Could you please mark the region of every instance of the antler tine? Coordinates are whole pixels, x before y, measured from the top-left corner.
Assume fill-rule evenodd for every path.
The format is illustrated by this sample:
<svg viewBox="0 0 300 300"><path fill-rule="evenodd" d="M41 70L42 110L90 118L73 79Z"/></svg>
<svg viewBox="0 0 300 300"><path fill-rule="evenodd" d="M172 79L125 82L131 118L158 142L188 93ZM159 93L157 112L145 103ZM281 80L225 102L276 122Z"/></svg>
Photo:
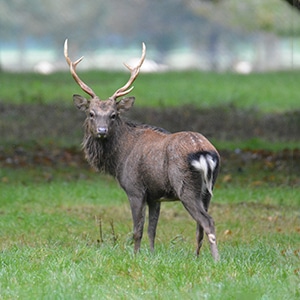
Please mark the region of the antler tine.
<svg viewBox="0 0 300 300"><path fill-rule="evenodd" d="M70 67L70 71L75 81L76 81L83 91L90 95L92 98L96 97L96 95L93 90L84 83L79 77L76 73L76 66L81 62L84 57L83 56L74 62L72 62L68 55L68 39L66 39L64 45L64 55L67 62Z"/></svg>
<svg viewBox="0 0 300 300"><path fill-rule="evenodd" d="M140 69L145 59L146 53L146 48L145 43L142 43L142 55L140 60L137 66L135 67L131 67L127 64L124 63L125 66L130 70L131 74L131 75L127 83L122 87L117 90L111 97L112 99L116 100L118 97L123 96L131 92L134 87L130 87L137 77L140 71Z"/></svg>

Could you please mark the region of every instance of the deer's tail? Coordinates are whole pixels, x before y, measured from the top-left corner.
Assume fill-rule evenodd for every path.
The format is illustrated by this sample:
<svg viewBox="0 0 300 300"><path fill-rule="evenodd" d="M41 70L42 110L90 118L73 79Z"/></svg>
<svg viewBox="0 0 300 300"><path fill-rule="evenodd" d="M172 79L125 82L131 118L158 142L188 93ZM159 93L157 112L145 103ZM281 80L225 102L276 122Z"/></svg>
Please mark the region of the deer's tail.
<svg viewBox="0 0 300 300"><path fill-rule="evenodd" d="M212 195L213 186L218 172L219 166L219 155L215 152L199 151L201 152L194 153L189 155L189 162L191 166L192 167L203 174L203 183L206 188L207 191Z"/></svg>

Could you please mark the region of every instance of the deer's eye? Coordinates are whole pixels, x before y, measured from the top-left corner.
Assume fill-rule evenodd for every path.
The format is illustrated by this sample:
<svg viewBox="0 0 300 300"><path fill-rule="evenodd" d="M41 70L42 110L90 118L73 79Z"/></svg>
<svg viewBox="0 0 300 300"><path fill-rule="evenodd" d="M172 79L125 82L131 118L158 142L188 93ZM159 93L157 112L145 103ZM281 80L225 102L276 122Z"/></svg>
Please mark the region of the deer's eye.
<svg viewBox="0 0 300 300"><path fill-rule="evenodd" d="M116 116L116 113L113 112L110 117L112 119L110 120L115 120Z"/></svg>
<svg viewBox="0 0 300 300"><path fill-rule="evenodd" d="M90 118L94 118L95 117L95 113L92 111L90 111L89 114Z"/></svg>

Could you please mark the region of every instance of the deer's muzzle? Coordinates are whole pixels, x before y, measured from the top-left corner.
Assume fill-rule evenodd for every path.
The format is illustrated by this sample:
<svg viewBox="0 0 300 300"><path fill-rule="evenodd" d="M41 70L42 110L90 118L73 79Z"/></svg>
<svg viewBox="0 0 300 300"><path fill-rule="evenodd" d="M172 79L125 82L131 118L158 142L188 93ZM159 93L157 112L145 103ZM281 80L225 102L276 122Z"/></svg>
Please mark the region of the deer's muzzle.
<svg viewBox="0 0 300 300"><path fill-rule="evenodd" d="M108 132L108 128L106 127L98 127L97 130L97 137L100 138L104 138L106 137Z"/></svg>

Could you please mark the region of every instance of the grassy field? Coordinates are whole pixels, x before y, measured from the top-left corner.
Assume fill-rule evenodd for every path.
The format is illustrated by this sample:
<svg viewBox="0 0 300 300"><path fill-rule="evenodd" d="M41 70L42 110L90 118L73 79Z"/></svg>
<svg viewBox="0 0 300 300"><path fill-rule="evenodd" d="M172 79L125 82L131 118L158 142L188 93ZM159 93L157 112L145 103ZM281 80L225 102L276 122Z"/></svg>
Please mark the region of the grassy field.
<svg viewBox="0 0 300 300"><path fill-rule="evenodd" d="M175 72L148 74L140 74L135 84L135 89L131 94L137 97L136 106L164 107L186 105L192 104L201 108L213 107L226 104L233 104L242 108L254 108L266 112L278 112L299 109L299 71L243 75L228 73L223 74L193 72ZM69 104L74 93L82 94L81 90L74 82L69 73L65 72L44 76L37 74L18 74L0 73L1 90L0 100L12 103L60 103ZM100 98L105 99L112 95L116 89L123 85L128 79L128 73L102 72L83 72L77 71L84 81L93 88Z"/></svg>
<svg viewBox="0 0 300 300"><path fill-rule="evenodd" d="M222 151L222 169L215 188L210 213L215 220L221 261L216 263L212 260L206 239L199 259L194 256L195 238L195 224L180 203L163 203L158 228L155 254L150 253L146 233L143 240L141 252L135 256L133 252L131 215L126 195L112 178L94 172L83 163L78 150L82 132L80 123L75 131L73 124L80 121L74 113L75 122L53 127L63 118L69 118L74 115L61 108L72 105L72 93L82 93L67 72L45 76L34 74L10 74L0 73L1 89L0 94L0 134L2 138L0 146L0 300L15 299L226 299L254 299L287 300L300 299L300 209L299 140L293 138L275 141L255 139L226 140L216 139L215 143ZM228 104L237 106L243 110L251 109L259 115L263 113L275 115L300 109L299 96L299 72L242 75L189 72L178 73L173 72L164 74L143 74L139 77L133 94L138 98L137 105L162 108L192 104L199 108L208 109ZM108 97L127 80L127 73L107 73L95 72L82 73L82 77L103 97ZM59 113L49 126L49 119L56 109ZM43 110L36 110L37 103L46 105ZM21 107L17 115L16 106L25 103L28 107ZM296 117L291 119L294 127L298 125ZM58 134L65 140L60 143ZM15 107L2 105L12 103ZM51 138L47 144L47 133ZM12 136L7 133L8 127Z"/></svg>
<svg viewBox="0 0 300 300"><path fill-rule="evenodd" d="M132 248L131 231L132 224L129 207L125 194L111 178L88 171L69 168L52 170L50 181L47 169L12 170L3 168L1 172L0 235L0 281L1 299L199 299L298 299L300 289L300 187L276 186L268 182L254 183L261 179L254 174L230 180L225 175L221 175L210 211L215 220L221 258L219 263L213 262L206 241L199 259L194 256L195 224L180 203L164 203L158 229L156 253L152 254L148 251L147 236L144 237L141 253L134 257Z"/></svg>

